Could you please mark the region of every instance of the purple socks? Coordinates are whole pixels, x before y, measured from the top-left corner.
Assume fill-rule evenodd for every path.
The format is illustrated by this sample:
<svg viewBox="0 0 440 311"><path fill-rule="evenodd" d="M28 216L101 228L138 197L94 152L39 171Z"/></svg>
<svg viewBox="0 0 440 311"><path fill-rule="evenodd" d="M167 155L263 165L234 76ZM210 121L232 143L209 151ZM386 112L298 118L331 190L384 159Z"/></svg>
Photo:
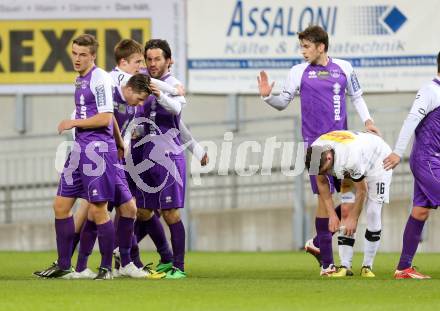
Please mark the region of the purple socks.
<svg viewBox="0 0 440 311"><path fill-rule="evenodd" d="M70 269L71 265L71 259L75 230L73 216L65 219L55 219L55 225L56 237L58 256L58 264L61 270L66 270Z"/></svg>
<svg viewBox="0 0 440 311"><path fill-rule="evenodd" d="M112 258L113 250L115 239L115 232L113 224L110 219L109 221L103 224L97 226L97 231L99 247L101 254L102 258L101 259L101 263L100 267L106 268L111 270L112 264ZM120 221L118 227L121 225Z"/></svg>
<svg viewBox="0 0 440 311"><path fill-rule="evenodd" d="M92 252L97 236L97 226L93 221L87 220L82 229L81 233L80 244L77 263L76 268L76 272L80 272L84 271L87 267L88 258Z"/></svg>
<svg viewBox="0 0 440 311"><path fill-rule="evenodd" d="M322 265L324 269L335 262L333 260L332 245L332 233L329 231L328 226L329 222L329 218L321 218L315 217L315 225L317 233L317 237L319 241L321 258L322 261Z"/></svg>
<svg viewBox="0 0 440 311"><path fill-rule="evenodd" d="M335 211L340 221L341 219L341 205L338 205L335 209ZM320 247L319 244L318 236L316 235L313 239L313 243L315 247L319 248ZM332 233L332 235L336 234L334 233L336 232Z"/></svg>
<svg viewBox="0 0 440 311"><path fill-rule="evenodd" d="M421 236L425 221L421 221L416 219L411 216L409 216L404 232L403 237L403 244L401 256L399 262L397 269L402 270L406 269L412 266L413 258L417 250L418 245L421 239Z"/></svg>
<svg viewBox="0 0 440 311"><path fill-rule="evenodd" d="M132 246L132 242L134 226L134 219L121 216L119 218L117 230L117 237L119 244L119 250L121 258L121 266L124 267L132 261L130 257L130 251Z"/></svg>
<svg viewBox="0 0 440 311"><path fill-rule="evenodd" d="M180 220L179 222L169 225L171 236L171 240L173 252L174 256L173 265L183 271L184 271L184 266L185 244L185 229L183 224Z"/></svg>

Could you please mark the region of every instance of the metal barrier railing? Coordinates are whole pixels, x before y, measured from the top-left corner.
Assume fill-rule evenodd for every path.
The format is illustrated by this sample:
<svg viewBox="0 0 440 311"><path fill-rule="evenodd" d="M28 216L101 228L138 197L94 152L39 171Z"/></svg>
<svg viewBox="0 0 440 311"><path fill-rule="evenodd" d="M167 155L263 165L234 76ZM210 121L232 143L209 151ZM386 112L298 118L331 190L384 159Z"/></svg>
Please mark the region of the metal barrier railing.
<svg viewBox="0 0 440 311"><path fill-rule="evenodd" d="M68 136L43 135L45 136L29 136L0 138L0 144L10 147L3 150L0 156L0 211L0 223L29 222L41 222L52 218L51 206L58 182L58 176L54 168L55 151L58 144L68 138ZM308 188L308 179L301 176L297 178L283 176L279 163L280 153L275 153L274 162L278 163L273 166L270 176L261 176L261 168L253 177L240 177L234 169L229 169L227 176L219 176L215 171L202 175L203 181L202 185L196 187L189 178L187 193L187 205L192 210L211 208L223 209L234 208L282 206L290 206L303 204L298 199L307 202L314 200ZM299 141L299 117L284 115L275 117L249 118L219 122L215 124L211 122L199 122L190 124L192 129L203 129L209 127L216 126L224 130L239 123L243 126L234 133L233 150L244 140L255 140L262 145L267 137L276 136L279 141ZM396 197L409 196L412 180L407 162L403 162L395 171L393 182L392 195ZM400 122L381 127L386 140L391 144L396 139L400 126ZM248 153L247 163L261 163L261 154ZM199 140L213 140L219 147L223 141L223 135L199 138ZM277 124L277 131L271 131L267 124ZM350 120L357 118L352 110L349 115ZM33 141L27 149L26 146L28 141ZM303 184L300 189L298 180Z"/></svg>

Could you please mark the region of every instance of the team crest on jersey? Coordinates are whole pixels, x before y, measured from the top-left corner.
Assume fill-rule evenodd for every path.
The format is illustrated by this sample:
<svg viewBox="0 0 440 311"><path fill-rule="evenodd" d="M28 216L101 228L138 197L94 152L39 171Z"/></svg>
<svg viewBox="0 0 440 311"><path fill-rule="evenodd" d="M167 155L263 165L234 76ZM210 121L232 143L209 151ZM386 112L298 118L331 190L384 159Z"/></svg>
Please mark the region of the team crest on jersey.
<svg viewBox="0 0 440 311"><path fill-rule="evenodd" d="M78 89L84 89L88 88L89 84L89 81L87 80L82 80L78 81L78 79L75 83L75 88Z"/></svg>
<svg viewBox="0 0 440 311"><path fill-rule="evenodd" d="M333 69L335 70L330 70L330 73L331 77L335 78L339 78L341 74L339 70Z"/></svg>

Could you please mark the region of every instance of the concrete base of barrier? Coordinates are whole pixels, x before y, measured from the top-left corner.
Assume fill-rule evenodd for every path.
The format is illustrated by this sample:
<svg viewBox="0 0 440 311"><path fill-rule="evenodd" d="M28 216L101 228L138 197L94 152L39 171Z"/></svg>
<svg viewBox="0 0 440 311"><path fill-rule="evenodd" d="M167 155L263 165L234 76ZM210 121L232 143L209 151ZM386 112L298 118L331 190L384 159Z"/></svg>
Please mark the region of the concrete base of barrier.
<svg viewBox="0 0 440 311"><path fill-rule="evenodd" d="M293 207L280 207L279 208L261 209L200 210L192 211L190 220L192 224L191 230L187 230L187 236L193 235L192 249L198 251L282 251L294 249L294 240L292 227L293 217ZM42 224L0 224L0 250L27 251L33 251L52 250L56 248L54 228L53 223L46 223ZM395 201L390 205L386 205L383 210L383 229L380 252L400 252L402 243L402 235L409 212L409 200ZM423 240L418 251L431 252L440 252L440 244L435 242L440 233L440 219L437 212L433 211L423 234ZM360 220L355 247L356 251L362 251L366 225L364 212ZM151 250L155 248L148 238L141 242L141 248ZM314 233L314 226L312 222L311 227ZM336 243L333 250L337 251ZM168 235L168 230L165 225L165 230Z"/></svg>

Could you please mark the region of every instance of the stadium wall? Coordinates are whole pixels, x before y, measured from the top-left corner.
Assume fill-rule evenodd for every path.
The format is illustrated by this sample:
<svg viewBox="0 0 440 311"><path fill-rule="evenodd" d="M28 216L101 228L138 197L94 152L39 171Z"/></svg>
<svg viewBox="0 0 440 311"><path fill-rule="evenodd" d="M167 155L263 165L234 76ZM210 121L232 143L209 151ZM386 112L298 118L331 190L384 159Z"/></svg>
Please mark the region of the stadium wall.
<svg viewBox="0 0 440 311"><path fill-rule="evenodd" d="M192 194L187 203L191 209L190 220L191 224L190 233L193 238L191 248L197 250L249 251L254 250L289 250L296 248L292 231L294 221L292 215L293 201L287 198L284 202L274 201L270 205L247 203L239 197L237 203L232 202L225 208L222 202L232 199L228 194L220 199L212 198L209 209L204 207L206 203L204 199L192 200ZM13 157L25 151L32 157L32 151L43 148L47 154L53 154L59 141L49 138L47 144L42 146L41 141L33 138L23 141L20 137L36 137L54 134L57 125L60 120L69 116L73 106L71 95L34 96L25 96L25 131L21 134L17 132L18 109L14 96L0 96L3 112L0 116L0 139L8 138L8 143L0 143L0 151L3 156ZM297 100L283 113L266 106L257 96L244 95L237 98L238 110L231 106L230 97L218 95L188 95L189 105L185 108L184 115L185 122L190 125L194 136L199 140L207 140L211 137L222 136L224 132L231 129L230 123L225 123L238 111L240 119L262 119L283 115L298 116L299 108ZM49 200L42 206L32 209L37 203L32 201L32 195L28 198L29 207L18 215L11 224L0 224L0 250L30 250L55 249L50 198L55 192L47 189ZM388 143L393 144L414 97L414 93L389 93L385 94L367 94L365 98L379 127ZM411 192L411 180L401 180L405 187L397 202L392 200L390 207L384 208L384 235L382 250L397 251L400 247L401 236L408 212ZM234 129L237 137L242 136L252 140L261 133L265 133L269 136L286 130L281 123L238 122L239 128ZM433 225L428 226L426 245L430 244L437 230L435 212L431 221ZM22 176L21 181L26 181L28 168L24 165L15 167L13 177ZM351 128L361 129L360 122L355 114L350 114ZM49 165L40 173L56 176L55 168ZM313 215L313 199L307 198L309 215ZM424 248L435 252L439 247L434 245ZM310 220L307 236L312 234L313 229L310 225L313 219ZM362 237L363 228L361 223L358 238ZM38 183L38 176L33 176L31 182ZM1 178L4 182L8 182L3 171ZM191 185L191 193L198 187ZM356 247L361 247L362 243L358 243ZM197 191L204 192L203 187ZM42 191L37 189L35 195ZM245 177L239 177L239 181Z"/></svg>

